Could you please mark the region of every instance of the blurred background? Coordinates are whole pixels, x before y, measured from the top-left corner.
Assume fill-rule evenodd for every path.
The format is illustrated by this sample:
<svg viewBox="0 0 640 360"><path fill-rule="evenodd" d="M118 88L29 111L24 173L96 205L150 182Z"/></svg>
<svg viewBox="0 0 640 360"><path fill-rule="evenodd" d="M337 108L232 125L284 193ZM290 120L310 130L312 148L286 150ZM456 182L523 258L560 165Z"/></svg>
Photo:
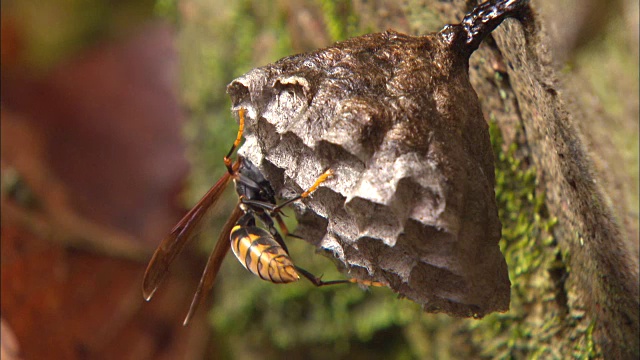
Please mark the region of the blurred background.
<svg viewBox="0 0 640 360"><path fill-rule="evenodd" d="M305 281L280 287L251 276L231 255L226 259L208 304L197 313L188 328L181 325L214 240L238 198L231 188L214 210L211 224L175 263L167 280L149 304L142 301L141 277L154 248L187 209L226 171L221 161L238 131L225 92L226 84L251 69L295 53L317 49L349 37L390 28L416 34L438 30L448 21L443 6L463 6L463 1L435 2L292 0L152 0L144 1L64 0L1 1L1 186L2 202L1 245L2 359L196 359L209 358L254 359L295 358L316 359L513 358L567 354L558 350L566 325L546 321L554 314L531 310L533 305L554 297L552 273L558 254L548 232L554 221L544 210L543 196L535 196L534 172L523 168L512 150L504 149L500 132L492 125L498 175L497 194L504 230L501 246L508 262L513 289L511 311L476 321L420 312L420 307L382 287L364 291L356 286L314 287ZM638 2L630 0L608 1L539 2L557 9L549 21L558 68L577 96L601 114L598 121L579 124L594 151L597 168L606 172L610 190L626 200L616 205L637 252L638 186ZM295 263L327 279L343 278L332 263L303 241L291 238L288 242ZM588 326L573 326L573 339L565 346L579 359L597 356Z"/></svg>

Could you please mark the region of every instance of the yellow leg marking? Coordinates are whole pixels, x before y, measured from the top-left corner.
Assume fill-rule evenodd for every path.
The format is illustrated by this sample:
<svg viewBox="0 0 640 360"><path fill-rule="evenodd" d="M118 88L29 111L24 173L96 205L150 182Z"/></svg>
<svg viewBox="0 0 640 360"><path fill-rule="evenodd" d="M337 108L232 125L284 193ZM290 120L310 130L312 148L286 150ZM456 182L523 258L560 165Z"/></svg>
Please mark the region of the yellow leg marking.
<svg viewBox="0 0 640 360"><path fill-rule="evenodd" d="M300 199L307 197L312 193L324 182L330 178L334 175L334 171L332 169L328 169L321 175L317 179L313 185L307 190L298 196L284 202L276 207L271 211L271 215L274 216L284 207Z"/></svg>
<svg viewBox="0 0 640 360"><path fill-rule="evenodd" d="M235 150L240 144L242 140L242 136L244 131L245 121L245 108L240 108L238 112L239 116L239 126L237 135L236 139L232 145L232 146L228 153L224 158L224 162L226 166L230 173L233 173L231 156Z"/></svg>
<svg viewBox="0 0 640 360"><path fill-rule="evenodd" d="M239 112L239 127L236 140L235 141L233 145L235 149L240 143L242 138L245 122L245 110L244 108L240 108L238 114Z"/></svg>
<svg viewBox="0 0 640 360"><path fill-rule="evenodd" d="M361 280L353 278L347 280L351 283L353 283L360 284L365 286L369 286L382 287L389 286L386 284L381 282L368 280Z"/></svg>
<svg viewBox="0 0 640 360"><path fill-rule="evenodd" d="M307 190L300 195L301 199L307 197L312 193L324 182L330 178L334 175L334 171L331 169L326 170L322 175L320 175L313 185Z"/></svg>

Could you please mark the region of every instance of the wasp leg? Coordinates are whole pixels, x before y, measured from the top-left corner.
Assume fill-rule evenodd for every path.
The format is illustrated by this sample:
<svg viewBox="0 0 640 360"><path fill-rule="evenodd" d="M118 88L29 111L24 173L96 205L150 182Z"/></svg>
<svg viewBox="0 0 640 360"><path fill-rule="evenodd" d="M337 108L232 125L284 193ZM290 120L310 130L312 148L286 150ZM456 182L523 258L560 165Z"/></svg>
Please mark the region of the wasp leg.
<svg viewBox="0 0 640 360"><path fill-rule="evenodd" d="M334 173L333 169L329 169L319 176L311 187L300 195L299 194L299 198L303 198L307 197L313 192L324 182L330 178L333 177Z"/></svg>
<svg viewBox="0 0 640 360"><path fill-rule="evenodd" d="M334 175L334 171L331 169L327 169L323 174L319 176L311 187L299 195L279 205L272 210L272 215L278 212L284 207L300 199L308 197L312 193L324 182L330 178Z"/></svg>
<svg viewBox="0 0 640 360"><path fill-rule="evenodd" d="M268 229L269 232L280 246L282 247L287 254L289 254L288 249L284 240L275 227L273 220L267 213L262 212L257 215L262 221ZM286 232L285 235L286 237Z"/></svg>
<svg viewBox="0 0 640 360"><path fill-rule="evenodd" d="M246 199L248 198L244 197L240 200L245 204L255 206L270 212L279 207L278 205L267 202L266 201L254 200Z"/></svg>
<svg viewBox="0 0 640 360"><path fill-rule="evenodd" d="M332 285L351 283L355 283L360 284L366 286L374 286L378 287L387 286L384 283L375 281L355 279L355 278L340 280L324 281L319 278L315 276L311 273L297 266L295 266L296 271L306 278L316 286L318 287Z"/></svg>
<svg viewBox="0 0 640 360"><path fill-rule="evenodd" d="M245 198L241 198L241 202L245 204L251 205L265 209L266 211L270 211L270 216L275 218L282 232L285 237L292 237L300 239L304 239L297 235L290 233L287 227L282 218L282 216L287 216L279 210L283 207L263 201L249 200ZM292 202L291 200L285 204ZM297 198L292 201L298 200ZM264 223L269 223L268 221Z"/></svg>
<svg viewBox="0 0 640 360"><path fill-rule="evenodd" d="M297 266L295 266L296 271L302 275L306 278L317 287L340 284L348 283L351 281L347 280L343 280L323 281L318 277L315 276L306 270L303 269Z"/></svg>
<svg viewBox="0 0 640 360"><path fill-rule="evenodd" d="M275 218L282 232L285 237L291 237L299 239L303 239L303 238L295 234L291 233L288 229L281 216L279 212L272 216Z"/></svg>
<svg viewBox="0 0 640 360"><path fill-rule="evenodd" d="M234 174L235 172L233 168L232 163L231 157L236 148L238 147L241 141L244 130L245 118L245 108L240 108L238 112L239 116L239 127L236 139L232 145L228 153L224 158L224 163L227 169L230 174Z"/></svg>

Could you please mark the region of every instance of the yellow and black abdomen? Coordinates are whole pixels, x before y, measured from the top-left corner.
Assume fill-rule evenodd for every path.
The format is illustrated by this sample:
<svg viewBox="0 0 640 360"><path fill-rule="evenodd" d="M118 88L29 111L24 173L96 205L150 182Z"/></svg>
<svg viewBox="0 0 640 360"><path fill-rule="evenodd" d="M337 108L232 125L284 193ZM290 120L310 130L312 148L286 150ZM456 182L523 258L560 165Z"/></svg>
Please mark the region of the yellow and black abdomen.
<svg viewBox="0 0 640 360"><path fill-rule="evenodd" d="M230 236L232 250L242 265L254 274L265 280L275 283L289 283L299 280L299 276L288 254L277 242L270 233L263 229L255 226L246 226L236 225L232 230Z"/></svg>

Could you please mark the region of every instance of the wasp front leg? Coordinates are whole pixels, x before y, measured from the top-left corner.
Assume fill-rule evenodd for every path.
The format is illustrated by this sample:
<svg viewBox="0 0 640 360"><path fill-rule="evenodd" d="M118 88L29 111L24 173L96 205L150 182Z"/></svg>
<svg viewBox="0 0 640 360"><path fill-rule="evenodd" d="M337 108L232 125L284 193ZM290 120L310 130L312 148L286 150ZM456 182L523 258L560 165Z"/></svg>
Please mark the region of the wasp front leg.
<svg viewBox="0 0 640 360"><path fill-rule="evenodd" d="M329 169L319 176L311 187L303 192L299 195L279 205L272 210L272 214L279 212L282 208L298 200L305 198L309 196L323 183L334 176L334 172L333 169Z"/></svg>
<svg viewBox="0 0 640 360"><path fill-rule="evenodd" d="M244 131L245 121L245 114L246 110L244 108L240 108L238 112L239 118L239 126L236 139L235 140L226 156L224 158L224 163L227 169L230 174L234 174L237 169L233 169L231 157L236 149L240 145Z"/></svg>

